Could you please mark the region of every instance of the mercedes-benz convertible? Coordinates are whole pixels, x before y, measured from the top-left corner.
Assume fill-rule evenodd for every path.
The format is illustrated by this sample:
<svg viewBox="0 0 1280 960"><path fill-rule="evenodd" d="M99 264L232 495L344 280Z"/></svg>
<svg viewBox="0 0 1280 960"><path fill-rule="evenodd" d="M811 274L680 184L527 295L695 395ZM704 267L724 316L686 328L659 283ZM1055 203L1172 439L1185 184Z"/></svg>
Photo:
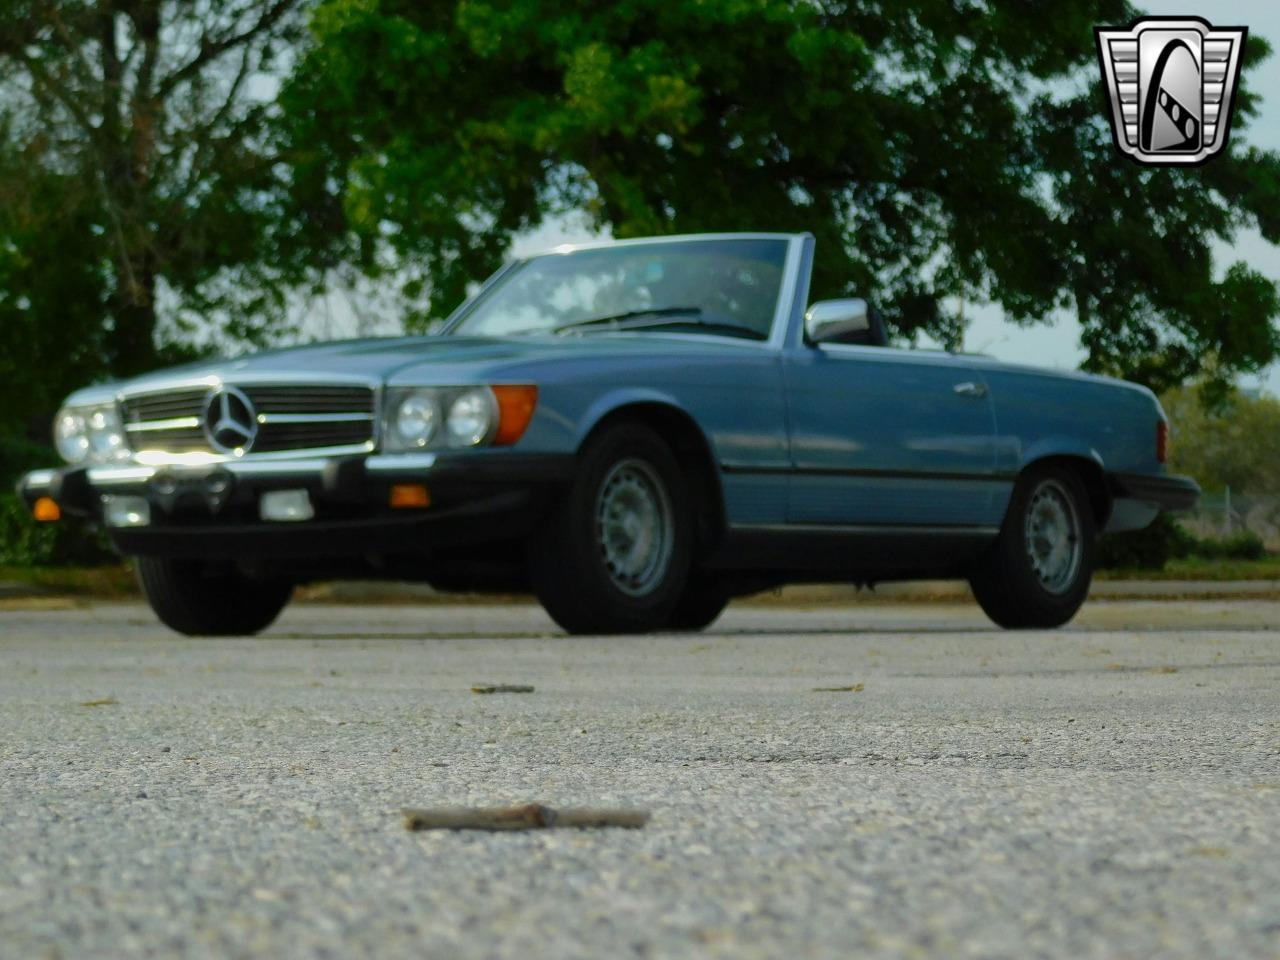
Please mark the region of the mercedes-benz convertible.
<svg viewBox="0 0 1280 960"><path fill-rule="evenodd" d="M1161 511L1188 508L1199 494L1195 483L1165 470L1168 424L1155 397L1141 386L1095 376L1014 366L985 357L891 347L878 313L860 299L808 302L814 240L810 235L727 234L628 240L567 247L508 263L431 335L323 343L183 367L77 391L56 416L55 439L65 467L29 473L18 488L38 519L83 516L103 525L120 552L134 558L143 590L160 619L176 631L198 635L252 634L274 621L299 583L337 577L424 581L442 590L532 590L559 625L574 633L699 629L712 623L732 597L795 582L859 582L966 577L986 614L1005 628L1047 628L1069 621L1087 596L1099 534L1143 528Z"/></svg>

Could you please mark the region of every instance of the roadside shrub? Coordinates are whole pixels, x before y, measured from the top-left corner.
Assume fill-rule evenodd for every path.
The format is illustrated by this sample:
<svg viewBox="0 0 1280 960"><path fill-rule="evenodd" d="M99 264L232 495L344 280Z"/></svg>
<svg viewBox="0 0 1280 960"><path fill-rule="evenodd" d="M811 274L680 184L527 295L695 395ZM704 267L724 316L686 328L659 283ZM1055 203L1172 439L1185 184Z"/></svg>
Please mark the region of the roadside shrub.
<svg viewBox="0 0 1280 960"><path fill-rule="evenodd" d="M1268 554L1263 540L1256 534L1248 530L1242 530L1225 538L1219 539L1198 539L1193 550L1193 554L1206 559L1229 560L1260 560Z"/></svg>
<svg viewBox="0 0 1280 960"><path fill-rule="evenodd" d="M1200 543L1195 536L1183 528L1171 515L1162 513L1147 529L1102 537L1098 545L1098 568L1103 569L1121 569L1162 570L1169 561L1189 557Z"/></svg>
<svg viewBox="0 0 1280 960"><path fill-rule="evenodd" d="M15 495L0 492L0 565L21 567L74 565L79 566L94 566L120 561L102 532L83 522L72 519L53 524L38 524L31 518L24 503Z"/></svg>
<svg viewBox="0 0 1280 960"><path fill-rule="evenodd" d="M58 463L58 458L48 445L14 437L0 438L0 565L20 567L51 566L95 566L119 562L119 557L112 549L104 533L83 521L67 519L55 524L39 524L32 519L25 505L13 491L13 485L24 472Z"/></svg>
<svg viewBox="0 0 1280 960"><path fill-rule="evenodd" d="M1224 538L1200 538L1188 531L1171 515L1161 514L1153 524L1145 530L1106 536L1099 541L1099 569L1113 569L1162 570L1170 560L1196 557L1207 560L1257 561L1269 555L1263 540L1252 531L1243 530Z"/></svg>
<svg viewBox="0 0 1280 960"><path fill-rule="evenodd" d="M0 437L0 496L11 493L14 485L21 475L28 471L45 467L58 462L58 457L47 444L37 443L22 438L12 437Z"/></svg>

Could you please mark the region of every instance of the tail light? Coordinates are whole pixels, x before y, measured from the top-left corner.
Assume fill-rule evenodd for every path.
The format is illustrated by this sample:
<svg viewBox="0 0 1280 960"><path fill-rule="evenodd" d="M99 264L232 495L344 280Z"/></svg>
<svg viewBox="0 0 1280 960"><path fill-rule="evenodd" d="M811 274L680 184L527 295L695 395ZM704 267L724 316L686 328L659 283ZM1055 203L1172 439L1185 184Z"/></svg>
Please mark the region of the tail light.
<svg viewBox="0 0 1280 960"><path fill-rule="evenodd" d="M1169 434L1169 424L1165 420L1161 420L1157 423L1156 436L1156 458L1158 462L1162 464L1167 461Z"/></svg>

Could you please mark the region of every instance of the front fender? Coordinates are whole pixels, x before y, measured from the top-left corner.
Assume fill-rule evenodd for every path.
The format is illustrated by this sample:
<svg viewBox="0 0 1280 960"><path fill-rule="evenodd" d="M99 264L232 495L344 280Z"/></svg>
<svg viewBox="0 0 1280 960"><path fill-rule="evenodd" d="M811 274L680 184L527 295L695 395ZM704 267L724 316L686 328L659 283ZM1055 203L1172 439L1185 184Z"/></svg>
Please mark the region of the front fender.
<svg viewBox="0 0 1280 960"><path fill-rule="evenodd" d="M659 405L678 412L696 423L696 419L674 395L659 389L644 387L627 387L610 391L596 398L578 419L574 437L574 448L579 448L594 429L606 418L621 408L640 404Z"/></svg>

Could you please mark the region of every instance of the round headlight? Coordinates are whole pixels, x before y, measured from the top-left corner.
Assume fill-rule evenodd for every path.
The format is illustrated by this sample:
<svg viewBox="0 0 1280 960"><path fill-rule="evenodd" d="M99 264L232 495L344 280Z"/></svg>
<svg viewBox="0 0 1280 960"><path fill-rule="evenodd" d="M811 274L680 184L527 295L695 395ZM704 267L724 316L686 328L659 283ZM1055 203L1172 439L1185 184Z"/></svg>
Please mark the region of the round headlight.
<svg viewBox="0 0 1280 960"><path fill-rule="evenodd" d="M104 406L91 411L86 422L87 426L89 447L92 455L95 459L106 461L119 459L126 451L125 440L121 423L114 406Z"/></svg>
<svg viewBox="0 0 1280 960"><path fill-rule="evenodd" d="M68 463L75 464L83 462L89 456L90 446L85 419L81 414L70 410L64 410L59 414L55 423L55 441L58 452Z"/></svg>
<svg viewBox="0 0 1280 960"><path fill-rule="evenodd" d="M435 399L427 393L416 393L406 398L401 404L396 414L395 429L400 440L407 446L426 447L437 430L440 415Z"/></svg>
<svg viewBox="0 0 1280 960"><path fill-rule="evenodd" d="M472 446L482 443L489 435L493 427L495 418L494 402L492 396L487 390L473 389L460 394L452 403L447 422L448 430L451 442L460 446Z"/></svg>

